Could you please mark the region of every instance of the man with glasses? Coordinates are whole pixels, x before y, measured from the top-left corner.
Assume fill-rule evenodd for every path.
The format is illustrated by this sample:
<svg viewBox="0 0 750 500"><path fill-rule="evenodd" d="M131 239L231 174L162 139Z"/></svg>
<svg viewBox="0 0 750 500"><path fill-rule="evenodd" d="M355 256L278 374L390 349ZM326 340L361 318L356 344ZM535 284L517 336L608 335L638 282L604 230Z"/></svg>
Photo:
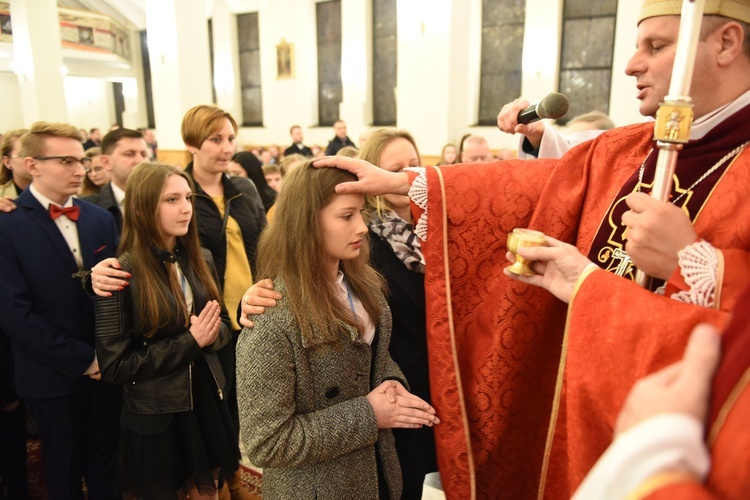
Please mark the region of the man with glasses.
<svg viewBox="0 0 750 500"><path fill-rule="evenodd" d="M104 208L112 214L117 224L118 232L122 232L122 222L123 204L127 179L134 168L140 163L149 159L148 146L140 131L120 128L106 134L101 142L102 164L111 174L111 181L104 185L99 193L81 198Z"/></svg>
<svg viewBox="0 0 750 500"><path fill-rule="evenodd" d="M81 498L81 477L85 478L90 498L115 498L115 469L121 399L119 388L101 383L94 345L94 304L81 285L81 275L100 260L115 255L118 233L112 216L100 208L74 197L80 188L90 159L85 158L78 130L69 124L36 122L22 140L21 157L34 182L16 199L17 209L0 215L0 301L5 309L0 318L0 329L10 338L15 370L16 389L37 422L40 436L49 498Z"/></svg>

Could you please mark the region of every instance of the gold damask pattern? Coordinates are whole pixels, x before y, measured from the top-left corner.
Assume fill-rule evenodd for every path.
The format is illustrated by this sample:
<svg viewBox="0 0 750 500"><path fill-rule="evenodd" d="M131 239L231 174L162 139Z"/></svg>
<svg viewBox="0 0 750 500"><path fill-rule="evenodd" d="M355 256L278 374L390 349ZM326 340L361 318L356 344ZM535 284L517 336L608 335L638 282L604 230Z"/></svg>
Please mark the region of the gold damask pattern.
<svg viewBox="0 0 750 500"><path fill-rule="evenodd" d="M445 179L446 210L435 170L428 168L428 237L424 246L428 341L433 402L442 422L435 430L441 478L448 498L470 498L475 487L477 498L535 498L538 492L567 312L566 306L544 290L508 279L504 274L507 233L518 227L530 228L577 246L583 253L595 256L618 234L617 213L612 210L639 183L639 168L652 147L653 123L618 128L572 150L560 161L507 161L498 164L439 167ZM610 409L616 405L607 403L621 379L604 375L618 358L634 364L645 351L630 346L642 346L643 324L625 342L619 329L611 340L602 327L613 316L622 321L646 320L645 315L617 314L583 303L592 321L585 327L571 330L566 370L566 380L552 446L546 485L547 498L569 498L579 479L580 471L588 471L601 452L595 444L611 442ZM745 240L750 237L750 217L744 217L750 182L749 158L715 176L727 175L723 182L709 177L700 183L706 192L686 193L678 202L686 202L699 235L721 248L727 262L747 264L738 271L725 275L724 289L750 274L746 251L735 257L731 248L748 248ZM680 174L678 189L695 184L712 164L747 138L732 137L732 131L748 130L728 122L728 130L717 130L718 140L686 147L678 170L695 172L687 177ZM592 361L579 353L597 351L596 363L606 371L596 373L596 381L609 384L607 390L586 391L576 397L594 396L590 406L571 404L567 370L575 364L585 376ZM654 295L610 274L600 273L608 279L606 293L598 291L606 307L620 310L632 294ZM446 273L449 273L455 337L451 337L446 296ZM650 161L644 169L644 187L654 179ZM474 474L470 474L468 454L473 458ZM651 307L648 317L660 314L658 308ZM612 211L614 224L604 223ZM606 412L592 419L593 410Z"/></svg>

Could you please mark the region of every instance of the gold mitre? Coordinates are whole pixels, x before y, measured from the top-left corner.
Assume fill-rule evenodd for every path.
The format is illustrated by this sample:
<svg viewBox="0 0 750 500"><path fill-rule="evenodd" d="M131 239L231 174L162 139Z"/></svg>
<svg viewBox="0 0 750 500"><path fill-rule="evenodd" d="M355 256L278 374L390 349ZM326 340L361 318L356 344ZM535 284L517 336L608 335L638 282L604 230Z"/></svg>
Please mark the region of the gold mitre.
<svg viewBox="0 0 750 500"><path fill-rule="evenodd" d="M722 16L746 23L750 23L750 0L705 0L704 15L717 15ZM639 16L638 23L645 19L658 16L673 15L681 15L683 0L644 0Z"/></svg>

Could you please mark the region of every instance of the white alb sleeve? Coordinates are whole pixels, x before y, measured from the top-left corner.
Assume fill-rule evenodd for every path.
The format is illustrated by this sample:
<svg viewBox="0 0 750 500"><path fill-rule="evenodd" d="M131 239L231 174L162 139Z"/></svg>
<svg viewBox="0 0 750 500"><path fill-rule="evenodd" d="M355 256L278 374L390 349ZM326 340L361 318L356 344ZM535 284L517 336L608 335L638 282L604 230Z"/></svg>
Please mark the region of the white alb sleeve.
<svg viewBox="0 0 750 500"><path fill-rule="evenodd" d="M588 474L574 495L573 500L625 499L647 480L661 472L686 472L702 482L707 475L710 467L710 455L703 441L703 425L695 418L683 413L667 413L651 417L618 436Z"/></svg>

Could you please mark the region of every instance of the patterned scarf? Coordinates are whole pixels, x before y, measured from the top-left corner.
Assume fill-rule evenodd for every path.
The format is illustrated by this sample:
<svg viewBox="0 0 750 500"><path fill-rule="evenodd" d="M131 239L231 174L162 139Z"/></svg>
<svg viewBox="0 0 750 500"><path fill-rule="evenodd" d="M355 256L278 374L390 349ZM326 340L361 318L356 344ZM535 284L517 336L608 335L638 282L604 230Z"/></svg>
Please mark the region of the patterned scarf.
<svg viewBox="0 0 750 500"><path fill-rule="evenodd" d="M394 253L404 264L410 270L424 275L425 269L425 264L421 249L421 242L414 232L412 224L408 223L402 219L394 212L389 210L384 210L381 218L376 211L371 211L369 226L371 230L390 245Z"/></svg>

